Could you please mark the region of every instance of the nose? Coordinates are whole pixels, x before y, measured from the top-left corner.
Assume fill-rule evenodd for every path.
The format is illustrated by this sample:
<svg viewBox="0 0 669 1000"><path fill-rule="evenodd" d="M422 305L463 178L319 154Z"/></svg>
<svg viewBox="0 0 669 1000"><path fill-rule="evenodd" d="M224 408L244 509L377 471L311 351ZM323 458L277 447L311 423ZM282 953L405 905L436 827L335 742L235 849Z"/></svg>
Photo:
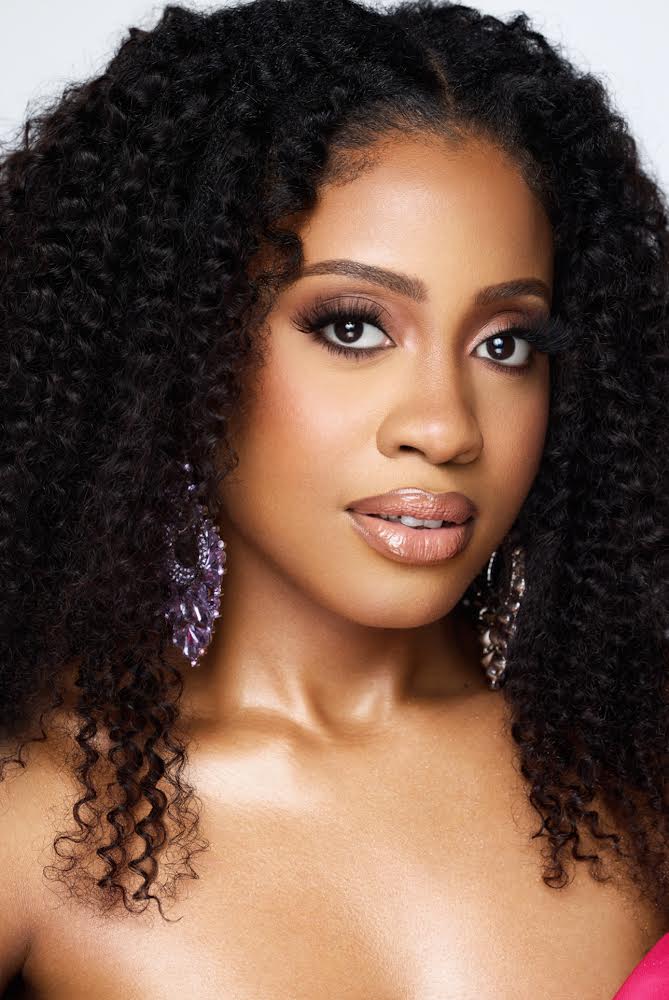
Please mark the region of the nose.
<svg viewBox="0 0 669 1000"><path fill-rule="evenodd" d="M458 464L467 464L477 458L483 446L483 436L476 416L474 404L464 380L457 373L453 364L436 368L434 364L426 365L422 373L414 369L405 383L397 386L395 394L377 433L377 445L382 453L391 457L402 451L415 451L421 453L431 464L442 464L449 461Z"/></svg>

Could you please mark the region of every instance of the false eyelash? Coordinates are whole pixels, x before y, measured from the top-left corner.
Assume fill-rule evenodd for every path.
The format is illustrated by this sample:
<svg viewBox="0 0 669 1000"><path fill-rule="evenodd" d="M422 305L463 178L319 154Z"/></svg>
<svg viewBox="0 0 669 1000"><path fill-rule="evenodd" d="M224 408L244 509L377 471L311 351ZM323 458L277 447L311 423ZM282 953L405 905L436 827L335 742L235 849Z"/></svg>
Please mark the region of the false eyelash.
<svg viewBox="0 0 669 1000"><path fill-rule="evenodd" d="M372 303L356 300L349 306L342 302L321 306L318 301L312 309L298 315L294 321L297 328L309 335L333 353L350 357L360 360L386 349L382 347L370 348L348 348L344 345L333 344L319 333L324 327L334 322L349 320L359 320L374 325L388 336L381 322L383 311ZM517 324L493 331L483 342L496 336L514 336L525 340L542 353L557 354L572 347L576 343L575 333L558 315L551 314L537 323ZM522 370L530 365L510 366L499 365L511 369Z"/></svg>
<svg viewBox="0 0 669 1000"><path fill-rule="evenodd" d="M493 332L492 336L506 334L517 334L530 343L540 352L548 354L557 354L574 346L577 341L574 329L570 327L556 314L550 314L538 323L530 323L526 325L515 325L509 328Z"/></svg>
<svg viewBox="0 0 669 1000"><path fill-rule="evenodd" d="M373 303L355 299L353 304L349 306L342 302L321 306L318 299L313 308L299 315L294 322L297 328L306 333L312 334L331 323L348 319L359 319L376 326L385 334L388 335L380 322L383 314L381 309ZM356 349L364 353L376 350L372 349Z"/></svg>

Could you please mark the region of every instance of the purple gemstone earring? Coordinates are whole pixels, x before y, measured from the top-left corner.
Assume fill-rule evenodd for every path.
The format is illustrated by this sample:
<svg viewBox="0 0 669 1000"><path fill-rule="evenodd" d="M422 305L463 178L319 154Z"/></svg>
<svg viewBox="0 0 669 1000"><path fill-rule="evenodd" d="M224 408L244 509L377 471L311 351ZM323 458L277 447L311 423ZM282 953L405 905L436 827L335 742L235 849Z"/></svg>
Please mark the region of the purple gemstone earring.
<svg viewBox="0 0 669 1000"><path fill-rule="evenodd" d="M179 647L194 668L211 641L215 620L220 616L221 576L227 572L225 544L209 515L208 509L198 501L191 501L190 496L198 487L189 479L193 468L189 462L181 462L181 467L189 476L186 501L195 503L197 510L196 538L185 530L180 532L173 523L165 527L168 546L168 570L170 596L164 616L170 625L173 643Z"/></svg>

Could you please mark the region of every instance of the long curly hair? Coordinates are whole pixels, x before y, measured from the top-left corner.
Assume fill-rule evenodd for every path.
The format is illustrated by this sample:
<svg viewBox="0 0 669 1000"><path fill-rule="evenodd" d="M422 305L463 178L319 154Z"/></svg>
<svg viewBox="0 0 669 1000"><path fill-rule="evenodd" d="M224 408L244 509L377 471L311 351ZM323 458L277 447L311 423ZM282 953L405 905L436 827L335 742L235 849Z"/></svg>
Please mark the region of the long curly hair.
<svg viewBox="0 0 669 1000"><path fill-rule="evenodd" d="M513 529L525 546L526 587L501 696L508 701L514 749L546 845L542 879L556 889L568 883L568 853L600 880L607 878L599 852L579 850L585 835L622 860L640 891L669 913L667 830L667 652L669 592L667 557L667 321L669 247L666 196L641 163L635 141L599 79L578 69L519 12L505 21L462 4L418 0L376 10L350 0L255 0L202 14L169 4L153 30L130 29L102 74L64 90L47 108L29 118L0 163L0 580L0 727L5 747L17 747L0 761L25 766L24 745L48 738L44 720L65 703L69 675L77 730L70 764L84 792L71 810L79 832L54 840L94 846L103 873L88 874L86 899L108 912L119 900L133 913L168 896L182 877L199 878L190 861L210 844L198 837L197 795L182 775L189 741L179 728L182 667L165 632L165 528L174 514L168 499L182 484L180 462L187 457L213 520L221 511L217 486L239 461L225 434L252 389L250 375L263 361L263 321L276 294L302 267L301 239L289 224L314 208L320 184L354 178L370 161L371 142L392 133L486 138L508 151L551 219L555 250L554 311L572 333L572 346L551 360L551 415L540 468ZM173 881L157 882L170 846L182 846ZM112 775L104 830L97 762ZM72 853L57 878L85 868Z"/></svg>

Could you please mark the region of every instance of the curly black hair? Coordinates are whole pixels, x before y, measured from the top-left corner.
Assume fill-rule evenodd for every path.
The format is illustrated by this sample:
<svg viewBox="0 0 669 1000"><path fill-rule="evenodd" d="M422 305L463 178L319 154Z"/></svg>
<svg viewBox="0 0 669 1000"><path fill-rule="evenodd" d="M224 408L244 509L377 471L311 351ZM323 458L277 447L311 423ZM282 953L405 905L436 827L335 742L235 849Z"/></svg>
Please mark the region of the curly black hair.
<svg viewBox="0 0 669 1000"><path fill-rule="evenodd" d="M506 149L548 214L555 239L554 311L574 335L570 348L551 360L551 414L540 469L513 528L525 548L527 584L501 694L510 705L515 752L547 846L543 882L565 886L567 853L603 880L600 854L578 850L588 833L624 861L635 884L665 913L669 912L667 829L667 652L669 589L667 558L667 321L669 244L665 195L641 163L635 141L599 78L578 69L519 12L504 21L462 4L417 0L378 10L347 0L255 0L203 13L169 4L152 30L130 29L102 75L72 86L27 123L0 161L0 426L0 639L0 731L6 746L19 745L0 765L21 764L25 743L47 739L45 717L65 704L67 671L76 673L74 773L85 791L71 810L80 832L53 842L92 843L97 827L80 813L101 794L92 775L100 758L112 767L107 838L95 851L105 873L89 879L97 906L162 903L151 891L166 845L181 843L186 868L159 888L171 894L179 877L199 878L190 860L209 843L188 838L198 830L193 788L182 778L188 741L179 727L184 660L173 659L162 613L166 595L164 530L174 513L167 499L181 484L181 462L187 458L214 521L221 510L217 487L239 460L225 438L231 419L250 396L253 372L263 359L263 321L277 292L300 273L303 250L293 223L314 208L320 184L352 178L369 164L373 141L394 133L448 137L452 143L481 136ZM145 843L139 856L127 857L133 835ZM139 876L142 884L130 894L123 873Z"/></svg>

